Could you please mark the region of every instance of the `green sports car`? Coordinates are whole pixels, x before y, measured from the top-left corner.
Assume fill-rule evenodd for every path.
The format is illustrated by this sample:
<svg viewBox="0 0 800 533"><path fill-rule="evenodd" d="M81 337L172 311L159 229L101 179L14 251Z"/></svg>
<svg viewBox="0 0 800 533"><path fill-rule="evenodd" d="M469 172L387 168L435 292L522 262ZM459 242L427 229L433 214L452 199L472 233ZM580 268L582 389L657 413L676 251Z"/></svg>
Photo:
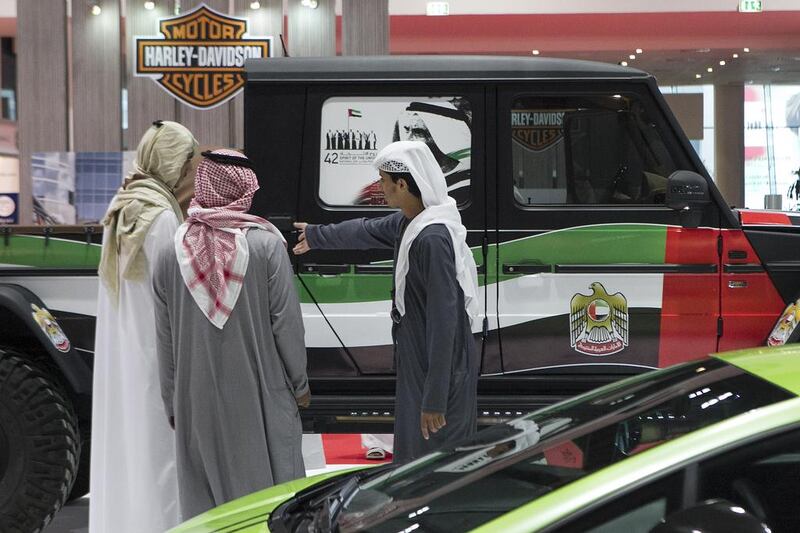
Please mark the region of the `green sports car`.
<svg viewBox="0 0 800 533"><path fill-rule="evenodd" d="M174 532L318 532L335 531L414 532L496 531L509 532L554 531L625 532L729 531L800 532L800 345L764 348L727 353L633 377L482 431L472 439L401 466L386 466L326 474L279 485L218 507L178 527Z"/></svg>

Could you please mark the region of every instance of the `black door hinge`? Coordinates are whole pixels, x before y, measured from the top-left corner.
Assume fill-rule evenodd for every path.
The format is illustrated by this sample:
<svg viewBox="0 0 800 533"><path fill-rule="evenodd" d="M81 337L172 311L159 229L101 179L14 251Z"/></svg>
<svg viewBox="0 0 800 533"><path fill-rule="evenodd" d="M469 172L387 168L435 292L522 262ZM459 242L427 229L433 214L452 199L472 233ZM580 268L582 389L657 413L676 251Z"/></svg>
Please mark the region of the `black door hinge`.
<svg viewBox="0 0 800 533"><path fill-rule="evenodd" d="M717 320L717 337L722 337L723 333L723 317L719 316Z"/></svg>
<svg viewBox="0 0 800 533"><path fill-rule="evenodd" d="M722 257L723 249L723 238L721 232L718 236L717 241L717 247L718 257Z"/></svg>

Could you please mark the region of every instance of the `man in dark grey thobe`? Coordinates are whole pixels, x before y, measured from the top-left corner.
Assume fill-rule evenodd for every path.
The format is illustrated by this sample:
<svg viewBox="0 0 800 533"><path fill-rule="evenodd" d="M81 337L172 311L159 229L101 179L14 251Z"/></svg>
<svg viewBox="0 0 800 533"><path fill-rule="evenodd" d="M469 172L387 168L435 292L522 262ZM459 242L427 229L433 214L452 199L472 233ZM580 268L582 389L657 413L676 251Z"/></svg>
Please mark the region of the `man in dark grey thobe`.
<svg viewBox="0 0 800 533"><path fill-rule="evenodd" d="M331 225L295 224L302 231L294 253L300 254L312 249L360 249L393 248L395 252L395 287L392 313L397 381L395 408L395 462L406 462L441 447L471 436L476 431L477 385L479 358L471 330L471 323L479 311L475 261L465 241L466 232L454 201L447 195L445 179L429 148L422 142L403 141L390 144L379 153L374 163L379 171L387 203L402 211L382 218L353 220Z"/></svg>
<svg viewBox="0 0 800 533"><path fill-rule="evenodd" d="M258 490L305 475L301 449L302 429L297 406L308 406L309 396L303 323L286 246L280 232L266 220L246 213L258 183L246 157L226 149L204 154L205 158L197 169L195 193L186 223L179 227L174 242L165 243L154 265L153 284L155 295L157 351L159 357L161 389L166 411L175 431L180 511L185 520L223 503Z"/></svg>

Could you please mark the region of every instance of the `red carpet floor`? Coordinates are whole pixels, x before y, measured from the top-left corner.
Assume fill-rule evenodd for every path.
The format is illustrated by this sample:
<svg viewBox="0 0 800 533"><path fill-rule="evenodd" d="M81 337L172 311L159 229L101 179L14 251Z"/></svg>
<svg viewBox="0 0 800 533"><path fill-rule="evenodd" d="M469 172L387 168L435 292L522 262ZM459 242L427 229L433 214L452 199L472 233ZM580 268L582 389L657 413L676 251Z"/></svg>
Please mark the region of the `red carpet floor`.
<svg viewBox="0 0 800 533"><path fill-rule="evenodd" d="M364 455L366 451L361 445L361 434L323 434L322 437L326 464L330 465L351 464L377 464L391 461L391 458L382 461L370 460L365 459Z"/></svg>

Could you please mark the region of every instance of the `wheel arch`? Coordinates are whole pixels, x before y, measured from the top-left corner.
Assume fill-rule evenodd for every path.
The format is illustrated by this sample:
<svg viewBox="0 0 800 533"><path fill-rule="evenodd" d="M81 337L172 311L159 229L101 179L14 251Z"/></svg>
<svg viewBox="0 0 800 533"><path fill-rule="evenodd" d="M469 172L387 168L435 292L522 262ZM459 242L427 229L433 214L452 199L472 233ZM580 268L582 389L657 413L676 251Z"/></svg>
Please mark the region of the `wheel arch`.
<svg viewBox="0 0 800 533"><path fill-rule="evenodd" d="M73 395L90 395L92 386L92 369L81 357L70 341L65 348L59 349L39 324L34 317L34 306L41 309L47 309L43 301L32 292L24 287L13 284L0 284L0 331L4 331L3 339L11 339L10 348L18 347L33 350L43 355L59 369L63 377L64 384Z"/></svg>

